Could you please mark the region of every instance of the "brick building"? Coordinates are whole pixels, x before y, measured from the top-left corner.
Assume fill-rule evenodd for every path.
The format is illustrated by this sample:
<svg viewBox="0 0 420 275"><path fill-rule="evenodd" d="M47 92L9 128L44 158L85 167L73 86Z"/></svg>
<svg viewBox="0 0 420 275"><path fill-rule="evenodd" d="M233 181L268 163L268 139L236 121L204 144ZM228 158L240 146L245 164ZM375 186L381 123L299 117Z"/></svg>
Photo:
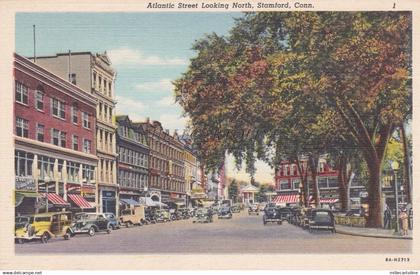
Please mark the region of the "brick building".
<svg viewBox="0 0 420 275"><path fill-rule="evenodd" d="M98 195L99 210L102 212L111 212L118 215L118 191L116 162L117 158L116 147L116 124L113 118L115 113L115 95L114 86L116 74L106 53L77 52L73 53L62 53L52 56L43 56L37 57L36 62L64 79L67 79L74 84L95 97L97 101L96 112L96 139L97 149L96 153L99 159L97 173Z"/></svg>
<svg viewBox="0 0 420 275"><path fill-rule="evenodd" d="M149 197L153 200L165 203L184 201L186 201L184 161L184 150L183 145L180 141L178 136L175 132L173 136L170 135L168 130L164 130L160 122L156 121L151 122L148 118L147 121L142 123L141 124L144 130L147 134L147 138L149 142L150 153L149 158L149 173L148 192L147 197Z"/></svg>
<svg viewBox="0 0 420 275"><path fill-rule="evenodd" d="M95 133L96 129L96 100L94 96L27 59L15 53L14 60L14 119L16 199L16 213L23 214L50 211L66 208L76 211L95 211L97 203L96 192L96 172L98 159L96 155Z"/></svg>

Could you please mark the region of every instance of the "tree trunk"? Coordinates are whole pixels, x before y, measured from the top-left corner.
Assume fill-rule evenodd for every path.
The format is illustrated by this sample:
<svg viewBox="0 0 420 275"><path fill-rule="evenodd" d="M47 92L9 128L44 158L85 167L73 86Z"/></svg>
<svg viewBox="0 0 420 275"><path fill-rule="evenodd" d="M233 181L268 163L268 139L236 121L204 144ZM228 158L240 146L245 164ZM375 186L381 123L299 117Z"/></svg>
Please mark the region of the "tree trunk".
<svg viewBox="0 0 420 275"><path fill-rule="evenodd" d="M318 164L319 158L320 157L311 155L309 158L309 165L311 172L311 177L313 184L313 198L315 202L316 208L320 207L320 196L318 183L317 178L318 180Z"/></svg>
<svg viewBox="0 0 420 275"><path fill-rule="evenodd" d="M403 122L400 126L401 140L402 138L403 144L404 164L404 188L408 203L412 204L411 191L411 181L410 168L410 164L408 148L407 140L405 130Z"/></svg>
<svg viewBox="0 0 420 275"><path fill-rule="evenodd" d="M378 160L374 161L371 160L368 164L369 176L368 196L369 202L369 216L367 222L367 226L370 227L381 228L382 226L381 200L381 191L380 174L380 170L381 164Z"/></svg>
<svg viewBox="0 0 420 275"><path fill-rule="evenodd" d="M307 171L308 171L307 164L305 170L300 164L299 157L296 157L296 162L298 169L299 174L301 181L303 190L301 190L303 197L303 203L305 207L307 207L309 206L308 195L308 183L307 179L308 175Z"/></svg>
<svg viewBox="0 0 420 275"><path fill-rule="evenodd" d="M341 203L341 211L348 211L348 209L347 204L348 206L347 197L346 190L347 190L346 186L345 171L345 162L343 158L344 157L340 157L338 161L337 169L338 173L338 177L339 195Z"/></svg>

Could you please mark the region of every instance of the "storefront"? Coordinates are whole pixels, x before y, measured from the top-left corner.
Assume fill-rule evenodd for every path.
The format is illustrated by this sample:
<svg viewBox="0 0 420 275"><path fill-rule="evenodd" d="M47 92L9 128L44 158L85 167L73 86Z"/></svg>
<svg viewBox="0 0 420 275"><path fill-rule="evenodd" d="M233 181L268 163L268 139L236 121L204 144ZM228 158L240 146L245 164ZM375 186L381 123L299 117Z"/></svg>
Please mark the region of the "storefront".
<svg viewBox="0 0 420 275"><path fill-rule="evenodd" d="M35 181L34 181L33 177L23 177L15 176L15 189L16 187L15 196L15 215L31 214L35 214L35 206L37 202L38 194L36 191Z"/></svg>
<svg viewBox="0 0 420 275"><path fill-rule="evenodd" d="M101 212L106 213L113 213L114 215L118 215L117 212L117 202L116 191L112 190L103 190L103 188L100 192L101 200Z"/></svg>

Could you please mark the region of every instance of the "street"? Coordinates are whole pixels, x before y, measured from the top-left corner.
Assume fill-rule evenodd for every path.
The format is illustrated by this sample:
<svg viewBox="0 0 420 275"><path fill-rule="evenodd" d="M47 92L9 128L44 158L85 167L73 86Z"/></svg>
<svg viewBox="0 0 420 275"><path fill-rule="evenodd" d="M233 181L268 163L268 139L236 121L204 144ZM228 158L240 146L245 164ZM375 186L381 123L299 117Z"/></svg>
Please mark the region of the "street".
<svg viewBox="0 0 420 275"><path fill-rule="evenodd" d="M86 235L78 235L67 241L61 239L51 240L46 244L35 242L14 245L16 254L47 253L98 253L102 254L111 253L221 253L354 253L404 253L411 252L412 240L404 240L358 237L327 232L318 232L312 233L285 222L281 225L274 224L262 225L262 213L258 216L250 216L245 212L237 214L230 220L218 220L215 214L214 222L209 224L194 224L191 219L115 230L111 234L97 233L93 238Z"/></svg>

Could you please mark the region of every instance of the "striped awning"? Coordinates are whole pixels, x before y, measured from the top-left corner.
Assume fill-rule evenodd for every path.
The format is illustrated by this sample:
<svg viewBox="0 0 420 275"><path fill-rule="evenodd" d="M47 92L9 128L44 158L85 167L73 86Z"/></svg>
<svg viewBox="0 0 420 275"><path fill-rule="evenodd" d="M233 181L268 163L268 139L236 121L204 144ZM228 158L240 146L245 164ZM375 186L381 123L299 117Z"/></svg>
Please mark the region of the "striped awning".
<svg viewBox="0 0 420 275"><path fill-rule="evenodd" d="M84 209L93 208L91 204L85 198L80 195L76 194L68 194L68 197L78 206L82 209Z"/></svg>
<svg viewBox="0 0 420 275"><path fill-rule="evenodd" d="M338 202L338 199L334 198L321 198L320 201L320 203L326 203L330 204Z"/></svg>
<svg viewBox="0 0 420 275"><path fill-rule="evenodd" d="M46 197L47 197L48 201L55 205L63 206L67 206L70 204L64 200L60 195L53 193L49 193L45 194L45 193L41 196Z"/></svg>
<svg viewBox="0 0 420 275"><path fill-rule="evenodd" d="M299 200L299 195L297 194L288 194L286 195L279 195L273 198L272 201L274 203L297 203Z"/></svg>

